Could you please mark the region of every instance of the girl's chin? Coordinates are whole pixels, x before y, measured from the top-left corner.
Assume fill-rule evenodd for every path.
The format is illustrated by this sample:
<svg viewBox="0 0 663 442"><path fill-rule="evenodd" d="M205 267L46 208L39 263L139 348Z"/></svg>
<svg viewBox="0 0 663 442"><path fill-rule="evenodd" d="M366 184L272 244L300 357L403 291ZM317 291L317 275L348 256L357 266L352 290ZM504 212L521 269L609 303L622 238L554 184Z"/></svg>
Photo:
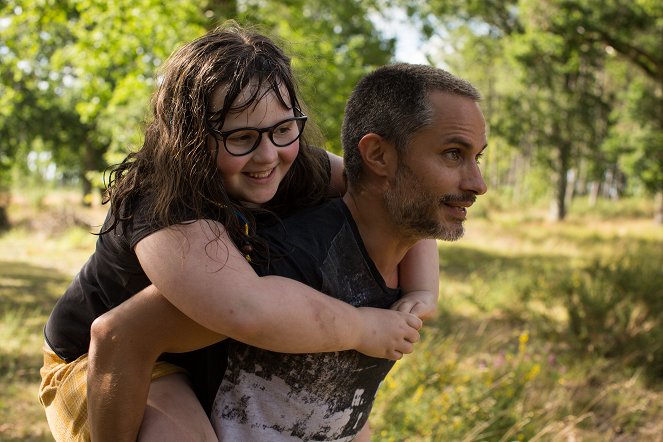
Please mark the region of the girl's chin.
<svg viewBox="0 0 663 442"><path fill-rule="evenodd" d="M265 203L261 203L244 201L240 201L240 204L245 207L250 208L257 208L261 206Z"/></svg>
<svg viewBox="0 0 663 442"><path fill-rule="evenodd" d="M268 195L267 196L263 195L259 197L253 198L249 201L245 199L241 200L240 199L240 204L245 207L252 208L256 208L260 207L271 200L275 195L275 192L274 194Z"/></svg>

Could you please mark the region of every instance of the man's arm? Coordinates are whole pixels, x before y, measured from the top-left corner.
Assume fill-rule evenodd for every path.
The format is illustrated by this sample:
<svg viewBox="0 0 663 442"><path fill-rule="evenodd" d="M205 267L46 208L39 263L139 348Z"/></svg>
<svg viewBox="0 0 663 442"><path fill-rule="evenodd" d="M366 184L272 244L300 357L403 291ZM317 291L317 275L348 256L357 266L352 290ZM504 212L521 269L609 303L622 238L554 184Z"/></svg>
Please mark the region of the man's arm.
<svg viewBox="0 0 663 442"><path fill-rule="evenodd" d="M399 265L399 282L404 294L392 307L392 309L417 315L420 319L425 320L432 318L436 313L439 290L439 258L436 240L429 239L417 242L408 252Z"/></svg>

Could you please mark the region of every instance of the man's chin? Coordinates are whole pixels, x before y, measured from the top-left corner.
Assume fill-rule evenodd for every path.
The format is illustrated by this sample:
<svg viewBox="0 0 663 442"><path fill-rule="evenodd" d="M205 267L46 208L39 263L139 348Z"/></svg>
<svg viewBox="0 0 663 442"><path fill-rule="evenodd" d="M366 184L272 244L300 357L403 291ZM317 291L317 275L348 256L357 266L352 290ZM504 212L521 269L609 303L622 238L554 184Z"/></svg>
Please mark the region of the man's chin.
<svg viewBox="0 0 663 442"><path fill-rule="evenodd" d="M453 225L444 226L440 226L435 239L452 242L460 239L464 234L464 228L462 222L458 222Z"/></svg>

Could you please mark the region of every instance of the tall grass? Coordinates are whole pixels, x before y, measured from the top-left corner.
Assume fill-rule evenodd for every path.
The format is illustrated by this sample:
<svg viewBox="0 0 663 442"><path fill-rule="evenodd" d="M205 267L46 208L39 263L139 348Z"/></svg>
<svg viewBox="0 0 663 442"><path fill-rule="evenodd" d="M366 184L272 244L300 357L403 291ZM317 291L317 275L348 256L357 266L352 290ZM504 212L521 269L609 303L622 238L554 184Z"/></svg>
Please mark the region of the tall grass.
<svg viewBox="0 0 663 442"><path fill-rule="evenodd" d="M663 441L663 270L663 228L652 223L647 213L641 216L642 202L626 202L621 216L617 202L608 206L609 213L574 212L565 223L547 223L544 211L510 211L505 204L493 202L476 210L484 216L468 220L466 237L456 243L440 243L441 289L438 317L426 323L415 352L398 363L381 388L370 420L375 441ZM0 237L0 441L51 441L43 414L36 398L41 360L42 327L52 306L94 247L94 232L104 216L103 210L80 211L67 195L48 194L35 203L28 199L16 201L9 214L16 227Z"/></svg>
<svg viewBox="0 0 663 442"><path fill-rule="evenodd" d="M467 237L457 243L440 243L441 273L440 315L425 326L423 342L390 375L379 392L372 420L376 441L550 441L663 440L663 277L663 229L645 217L619 218L614 203L606 217L593 213L575 214L566 223L549 224L543 215L530 212L505 212L482 208L483 219L469 220ZM630 213L642 204L627 202Z"/></svg>
<svg viewBox="0 0 663 442"><path fill-rule="evenodd" d="M13 226L11 230L0 235L0 343L0 441L53 441L45 417L37 398L39 379L39 369L42 363L41 349L43 342L42 328L56 300L64 291L72 277L93 250L95 238L91 233L104 215L99 209L86 210L78 209L69 194L58 193L38 198L17 196L9 211L9 216ZM90 218L90 224L81 220Z"/></svg>

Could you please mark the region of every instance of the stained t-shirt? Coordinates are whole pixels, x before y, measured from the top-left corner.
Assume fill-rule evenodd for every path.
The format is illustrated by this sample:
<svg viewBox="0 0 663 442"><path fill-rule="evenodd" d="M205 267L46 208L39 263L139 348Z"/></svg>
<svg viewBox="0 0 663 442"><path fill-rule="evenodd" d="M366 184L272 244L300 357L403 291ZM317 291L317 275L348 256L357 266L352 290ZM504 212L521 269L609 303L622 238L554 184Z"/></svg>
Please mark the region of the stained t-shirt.
<svg viewBox="0 0 663 442"><path fill-rule="evenodd" d="M379 385L393 365L393 361L369 357L355 351L292 355L271 352L230 340L227 344L228 364L212 410L212 421L220 441L257 440L281 441L308 440L323 440L348 441L353 439L366 423ZM339 198L315 208L287 218L282 224L260 232L271 244L269 265L258 269L258 273L280 275L298 280L329 295L353 305L387 308L399 298L400 290L388 288L367 252L348 209Z"/></svg>

